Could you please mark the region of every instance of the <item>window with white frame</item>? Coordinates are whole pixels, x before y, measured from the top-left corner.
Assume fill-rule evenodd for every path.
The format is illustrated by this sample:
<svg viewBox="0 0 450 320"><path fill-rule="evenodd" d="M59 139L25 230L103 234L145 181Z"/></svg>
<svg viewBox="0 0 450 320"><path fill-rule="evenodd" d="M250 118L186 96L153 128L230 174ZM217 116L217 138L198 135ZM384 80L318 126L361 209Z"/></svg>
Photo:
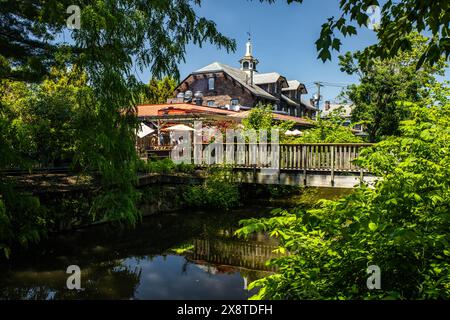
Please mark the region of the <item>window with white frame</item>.
<svg viewBox="0 0 450 320"><path fill-rule="evenodd" d="M208 77L208 90L214 90L215 88L215 79L214 77L210 77L209 79Z"/></svg>
<svg viewBox="0 0 450 320"><path fill-rule="evenodd" d="M232 100L231 98L230 104L231 106L235 106L239 105L239 99L237 98L233 98Z"/></svg>
<svg viewBox="0 0 450 320"><path fill-rule="evenodd" d="M213 107L215 103L215 101L213 100L208 100L207 103L208 108L209 107Z"/></svg>

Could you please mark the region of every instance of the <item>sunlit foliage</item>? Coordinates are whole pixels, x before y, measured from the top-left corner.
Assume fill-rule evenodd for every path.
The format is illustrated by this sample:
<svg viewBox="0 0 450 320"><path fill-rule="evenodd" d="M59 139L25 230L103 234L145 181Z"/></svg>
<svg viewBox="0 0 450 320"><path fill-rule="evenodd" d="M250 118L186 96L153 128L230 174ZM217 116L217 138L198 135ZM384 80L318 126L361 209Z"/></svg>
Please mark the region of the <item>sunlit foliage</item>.
<svg viewBox="0 0 450 320"><path fill-rule="evenodd" d="M364 151L357 163L381 177L374 188L364 187L356 189L352 194L337 201L323 201L320 208L312 210L276 211L274 217L269 219L244 221L244 226L238 233L243 236L263 229L281 240L280 252L290 252L286 257L273 260L271 264L278 266L278 273L253 283L250 287L261 286L257 298L286 299L366 299L395 298L422 299L448 299L450 295L450 252L448 248L450 240L450 139L450 104L428 107L410 104L411 119L403 121L400 128L402 136L387 139ZM366 285L367 277L366 268L371 265L378 265L381 270L381 290L369 290Z"/></svg>

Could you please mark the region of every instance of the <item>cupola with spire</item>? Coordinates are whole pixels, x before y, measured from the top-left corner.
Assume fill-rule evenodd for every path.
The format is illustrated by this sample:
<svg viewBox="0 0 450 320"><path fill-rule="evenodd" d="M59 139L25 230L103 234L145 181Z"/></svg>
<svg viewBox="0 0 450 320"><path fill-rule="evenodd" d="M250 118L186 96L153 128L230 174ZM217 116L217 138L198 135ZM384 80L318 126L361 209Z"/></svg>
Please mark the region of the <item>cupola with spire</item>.
<svg viewBox="0 0 450 320"><path fill-rule="evenodd" d="M248 40L246 44L246 52L244 57L239 60L241 66L241 70L245 71L247 73L250 85L253 85L253 72L257 72L256 67L259 62L256 58L253 57L252 52L252 46L250 34Z"/></svg>

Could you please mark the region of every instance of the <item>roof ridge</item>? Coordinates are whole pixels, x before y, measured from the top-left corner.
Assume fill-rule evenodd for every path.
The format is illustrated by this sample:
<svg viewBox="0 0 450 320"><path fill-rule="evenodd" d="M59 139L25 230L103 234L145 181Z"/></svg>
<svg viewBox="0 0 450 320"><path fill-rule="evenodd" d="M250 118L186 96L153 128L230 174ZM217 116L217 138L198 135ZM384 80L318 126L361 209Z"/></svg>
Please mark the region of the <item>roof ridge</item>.
<svg viewBox="0 0 450 320"><path fill-rule="evenodd" d="M232 78L250 91L254 94L258 96L266 98L271 100L278 101L279 99L275 97L257 85L251 85L246 82L247 74L246 72L242 70L228 65L220 62L213 62L191 73L192 74L204 73L221 71L226 73Z"/></svg>

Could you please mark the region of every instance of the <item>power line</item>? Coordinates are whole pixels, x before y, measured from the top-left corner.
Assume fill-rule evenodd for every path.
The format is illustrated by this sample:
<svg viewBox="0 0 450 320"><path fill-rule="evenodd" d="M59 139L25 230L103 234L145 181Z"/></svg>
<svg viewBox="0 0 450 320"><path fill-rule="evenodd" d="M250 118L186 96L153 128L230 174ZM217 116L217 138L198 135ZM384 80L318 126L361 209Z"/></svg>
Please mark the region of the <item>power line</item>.
<svg viewBox="0 0 450 320"><path fill-rule="evenodd" d="M354 83L349 83L333 82L321 82L324 86L341 87L347 87L353 84Z"/></svg>
<svg viewBox="0 0 450 320"><path fill-rule="evenodd" d="M305 85L317 84L315 83L320 82L322 84L340 85L350 85L354 83L349 82L340 82L322 81L318 81L320 80L314 81L305 81L297 80L300 82Z"/></svg>

